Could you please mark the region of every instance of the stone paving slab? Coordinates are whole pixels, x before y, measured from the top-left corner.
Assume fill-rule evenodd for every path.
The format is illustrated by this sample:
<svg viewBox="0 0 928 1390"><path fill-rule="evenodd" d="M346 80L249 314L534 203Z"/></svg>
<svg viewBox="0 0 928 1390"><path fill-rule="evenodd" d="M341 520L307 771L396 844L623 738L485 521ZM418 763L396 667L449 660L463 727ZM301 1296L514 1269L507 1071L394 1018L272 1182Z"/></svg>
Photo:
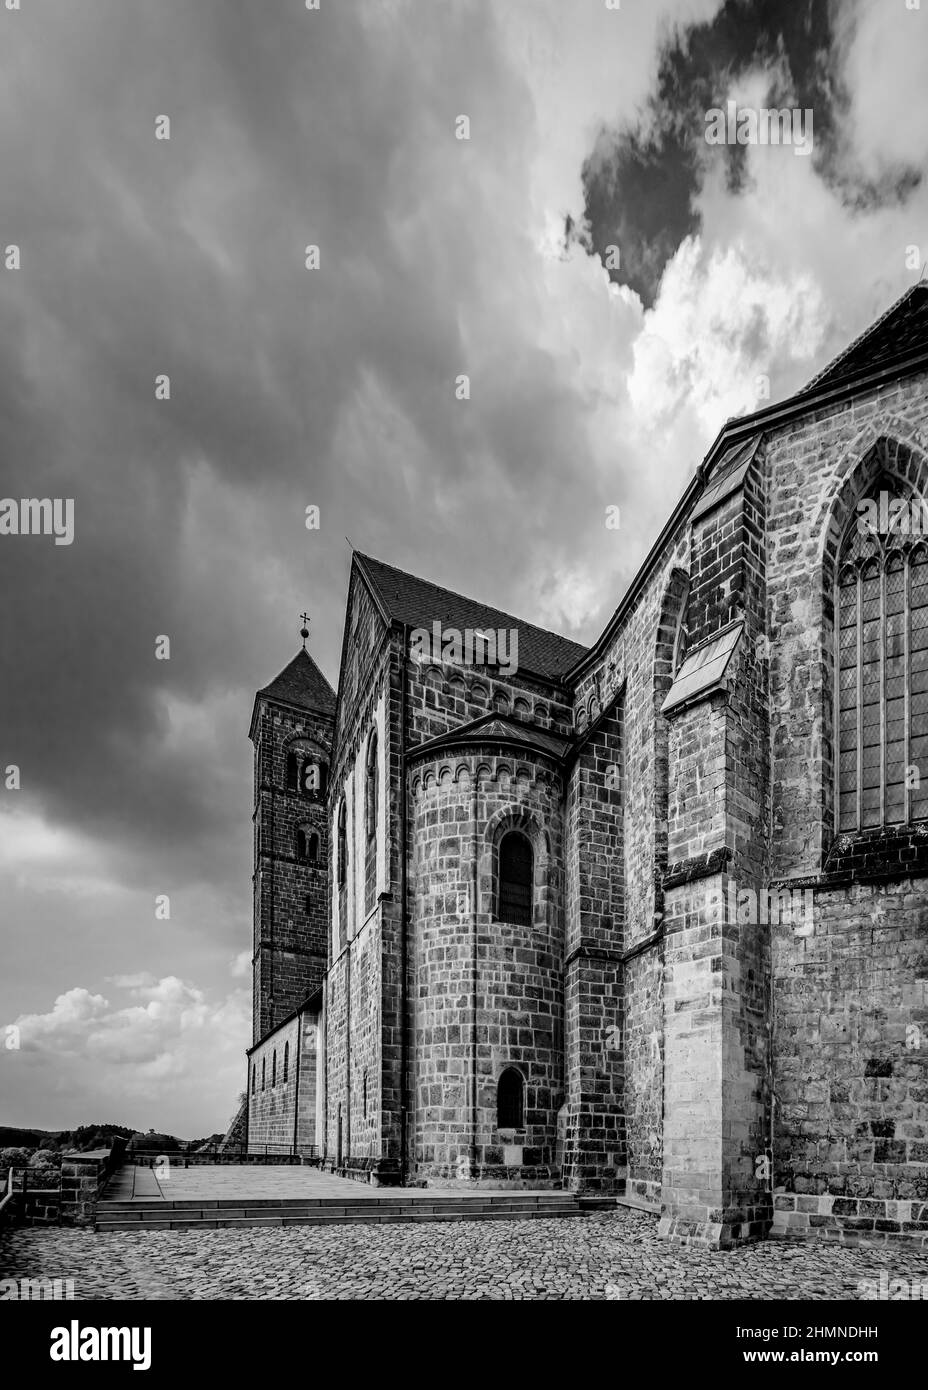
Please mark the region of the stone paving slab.
<svg viewBox="0 0 928 1390"><path fill-rule="evenodd" d="M916 1296L928 1291L928 1256L900 1248L769 1242L720 1253L672 1246L657 1238L655 1217L629 1208L564 1219L392 1224L103 1233L45 1228L11 1230L0 1235L0 1279L73 1279L77 1299L462 1300L811 1299L821 1301L862 1298L862 1281L905 1280Z"/></svg>

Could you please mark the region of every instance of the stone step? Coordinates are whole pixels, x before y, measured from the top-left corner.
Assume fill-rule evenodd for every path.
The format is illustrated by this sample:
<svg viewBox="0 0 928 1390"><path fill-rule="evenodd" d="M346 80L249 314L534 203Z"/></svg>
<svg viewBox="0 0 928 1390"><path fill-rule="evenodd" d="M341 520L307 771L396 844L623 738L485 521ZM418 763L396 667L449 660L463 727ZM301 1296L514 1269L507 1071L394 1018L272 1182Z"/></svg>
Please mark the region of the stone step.
<svg viewBox="0 0 928 1390"><path fill-rule="evenodd" d="M564 1212L572 1214L580 1210L577 1204L544 1204L525 1206L504 1203L486 1204L475 1202L440 1205L397 1202L389 1206L375 1207L366 1204L332 1203L320 1206L293 1204L259 1208L248 1202L221 1208L169 1208L167 1204L138 1206L133 1209L116 1211L101 1206L98 1210L98 1221L119 1220L129 1222L181 1219L210 1220L244 1217L327 1216L350 1216L356 1219L386 1219L400 1211L429 1217L446 1213L474 1214L488 1212L498 1212L515 1216Z"/></svg>
<svg viewBox="0 0 928 1390"><path fill-rule="evenodd" d="M304 1214L292 1212L260 1215L236 1216L226 1214L197 1218L191 1213L148 1217L143 1220L99 1219L96 1225L97 1232L237 1228L265 1226L343 1224L379 1224L448 1221L491 1220L562 1219L583 1215L580 1209L560 1206L551 1210L535 1209L508 1210L498 1207L482 1210L462 1210L435 1212L402 1209L374 1214L365 1212L337 1213L329 1209Z"/></svg>
<svg viewBox="0 0 928 1390"><path fill-rule="evenodd" d="M390 1198L357 1198L347 1195L322 1199L310 1198L262 1198L209 1200L205 1199L101 1201L99 1211L113 1214L167 1211L188 1212L196 1211L223 1212L245 1207L251 1211L297 1209L356 1208L360 1210L393 1210L399 1206L425 1210L439 1210L453 1208L470 1209L490 1207L525 1209L562 1207L572 1209L578 1207L578 1199L571 1194L554 1194L550 1196L536 1195L526 1198L511 1194L490 1194L471 1197L438 1197L431 1199L394 1197Z"/></svg>
<svg viewBox="0 0 928 1390"><path fill-rule="evenodd" d="M498 1207L486 1208L474 1207L431 1210L399 1206L389 1210L370 1211L363 1208L289 1209L274 1211L256 1211L248 1208L217 1212L149 1212L138 1215L100 1213L97 1222L98 1229L116 1222L127 1228L182 1222L202 1223L243 1219L276 1221L351 1220L359 1222L384 1223L401 1217L428 1220L460 1217L466 1219L487 1216L497 1216L515 1219L583 1214L579 1209L562 1207L525 1209Z"/></svg>
<svg viewBox="0 0 928 1390"><path fill-rule="evenodd" d="M127 1230L204 1228L249 1225L364 1223L380 1224L394 1222L484 1219L524 1219L582 1215L581 1205L573 1194L555 1193L526 1194L492 1193L471 1197L448 1197L432 1199L374 1198L352 1201L350 1197L319 1199L194 1201L156 1202L102 1202L98 1208L96 1230Z"/></svg>

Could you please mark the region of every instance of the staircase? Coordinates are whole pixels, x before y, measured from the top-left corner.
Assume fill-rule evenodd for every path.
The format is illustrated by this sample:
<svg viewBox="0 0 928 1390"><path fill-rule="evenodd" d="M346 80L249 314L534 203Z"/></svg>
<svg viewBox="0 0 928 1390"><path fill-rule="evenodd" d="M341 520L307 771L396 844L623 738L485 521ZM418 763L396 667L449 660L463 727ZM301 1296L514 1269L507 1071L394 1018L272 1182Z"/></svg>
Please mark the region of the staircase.
<svg viewBox="0 0 928 1390"><path fill-rule="evenodd" d="M604 1204L595 1198L592 1202L563 1191L481 1191L458 1194L431 1194L427 1190L393 1189L355 1199L347 1195L319 1198L285 1198L200 1200L122 1199L118 1186L98 1204L96 1226L98 1232L202 1229L329 1224L557 1218L579 1216Z"/></svg>

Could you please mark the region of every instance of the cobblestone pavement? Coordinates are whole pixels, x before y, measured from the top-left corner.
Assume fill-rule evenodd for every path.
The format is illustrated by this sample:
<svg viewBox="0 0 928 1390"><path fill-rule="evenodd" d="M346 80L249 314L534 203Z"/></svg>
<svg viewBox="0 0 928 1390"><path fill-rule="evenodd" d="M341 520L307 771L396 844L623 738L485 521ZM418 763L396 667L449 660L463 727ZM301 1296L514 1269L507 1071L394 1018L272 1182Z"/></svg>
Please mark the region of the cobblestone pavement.
<svg viewBox="0 0 928 1390"><path fill-rule="evenodd" d="M723 1253L675 1247L657 1239L655 1217L625 1209L568 1219L500 1220L426 1223L93 1234L85 1231L35 1228L7 1231L0 1239L0 1279L73 1279L77 1299L496 1299L852 1299L861 1297L860 1280L904 1280L918 1298L922 1282L928 1294L928 1256L896 1248L769 1242Z"/></svg>

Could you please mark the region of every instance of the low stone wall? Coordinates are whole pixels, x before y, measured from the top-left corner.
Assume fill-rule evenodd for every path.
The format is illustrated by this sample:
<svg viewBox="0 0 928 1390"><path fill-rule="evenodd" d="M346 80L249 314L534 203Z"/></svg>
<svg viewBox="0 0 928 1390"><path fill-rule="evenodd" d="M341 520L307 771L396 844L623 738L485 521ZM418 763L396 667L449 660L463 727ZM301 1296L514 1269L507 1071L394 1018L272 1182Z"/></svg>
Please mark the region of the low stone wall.
<svg viewBox="0 0 928 1390"><path fill-rule="evenodd" d="M115 1138L110 1148L75 1154L66 1154L62 1157L59 1219L62 1226L94 1226L97 1203L111 1175L122 1163L125 1153L125 1139Z"/></svg>
<svg viewBox="0 0 928 1390"><path fill-rule="evenodd" d="M184 1168L203 1166L268 1165L309 1165L318 1163L319 1159L310 1154L295 1154L234 1153L223 1151L209 1154L136 1154L127 1156L126 1162L135 1166L157 1168L167 1162L171 1167Z"/></svg>
<svg viewBox="0 0 928 1390"><path fill-rule="evenodd" d="M19 1226L58 1225L60 1216L60 1187L29 1187L30 1168L12 1169L12 1192L2 1205L2 1223ZM4 1197L7 1190L4 1183Z"/></svg>
<svg viewBox="0 0 928 1390"><path fill-rule="evenodd" d="M804 1195L781 1193L774 1197L774 1220L770 1235L775 1238L828 1240L852 1244L901 1240L928 1249L928 1204L921 1199L907 1200L843 1197L830 1194Z"/></svg>

